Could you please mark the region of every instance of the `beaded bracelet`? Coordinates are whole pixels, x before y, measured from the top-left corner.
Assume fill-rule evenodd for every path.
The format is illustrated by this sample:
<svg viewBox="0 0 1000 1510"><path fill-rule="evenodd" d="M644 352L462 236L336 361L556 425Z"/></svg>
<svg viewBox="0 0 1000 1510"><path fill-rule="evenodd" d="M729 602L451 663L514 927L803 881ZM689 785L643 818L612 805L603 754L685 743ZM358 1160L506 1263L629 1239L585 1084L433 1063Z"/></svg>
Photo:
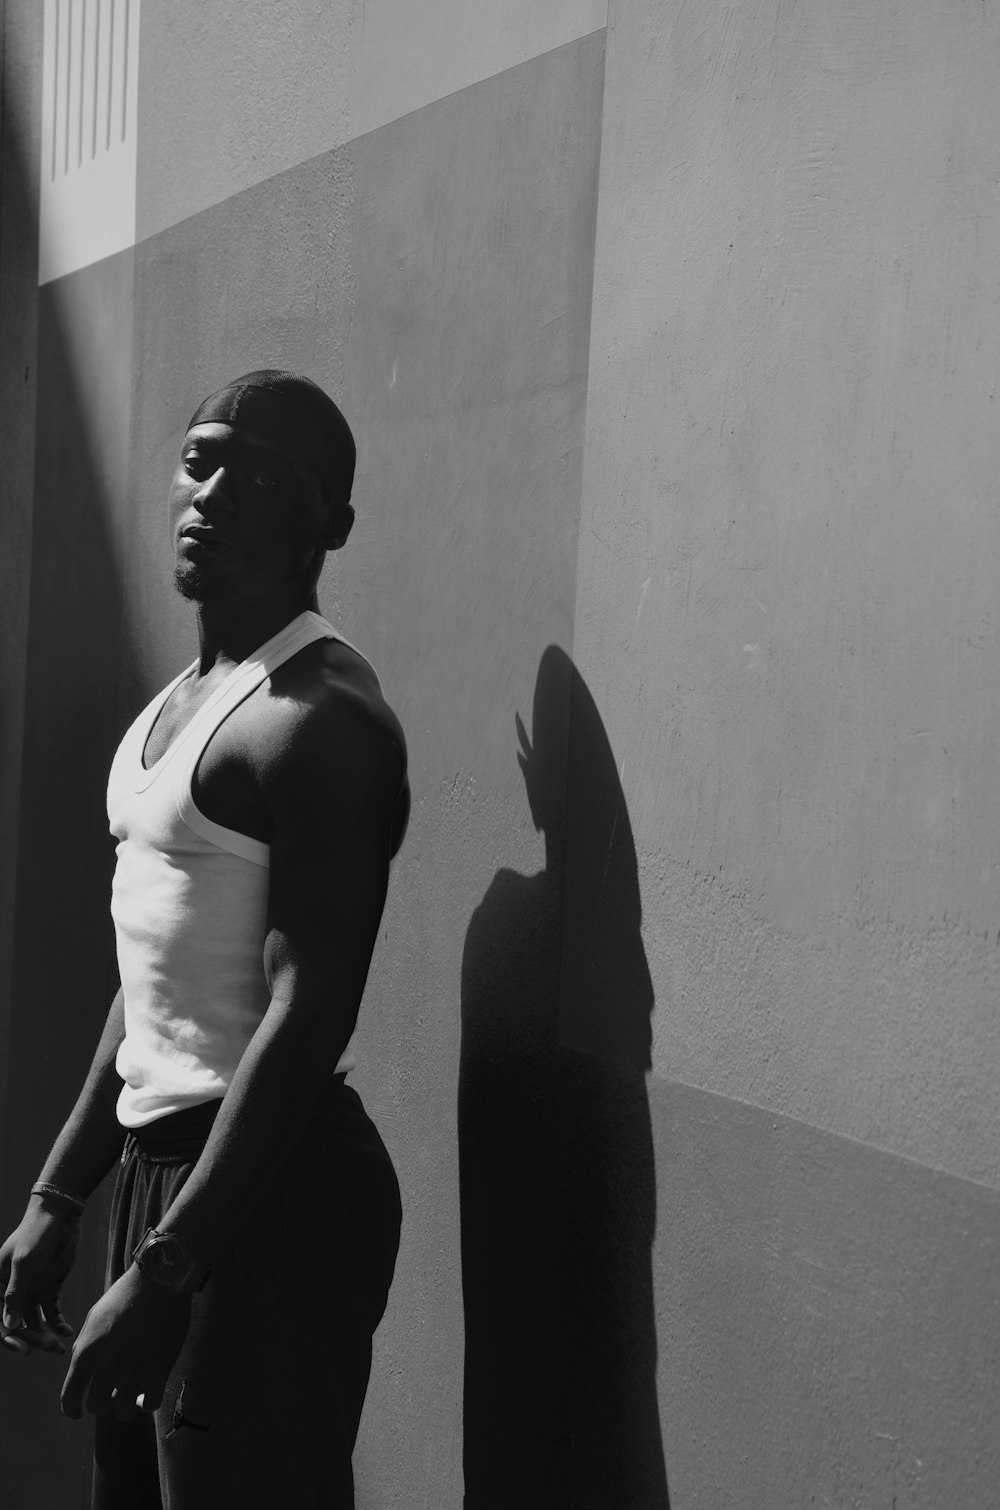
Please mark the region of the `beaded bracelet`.
<svg viewBox="0 0 1000 1510"><path fill-rule="evenodd" d="M86 1203L84 1199L58 1186L48 1182L38 1181L31 1188L31 1194L51 1198L68 1203L74 1214L80 1214L84 1209Z"/></svg>

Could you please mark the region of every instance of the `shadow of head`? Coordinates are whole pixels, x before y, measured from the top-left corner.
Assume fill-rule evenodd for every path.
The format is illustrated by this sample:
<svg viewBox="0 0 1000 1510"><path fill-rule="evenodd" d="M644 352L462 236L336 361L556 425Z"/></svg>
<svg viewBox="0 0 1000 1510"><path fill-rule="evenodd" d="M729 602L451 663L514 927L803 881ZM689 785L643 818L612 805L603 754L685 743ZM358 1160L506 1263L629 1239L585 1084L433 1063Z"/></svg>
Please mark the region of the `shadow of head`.
<svg viewBox="0 0 1000 1510"><path fill-rule="evenodd" d="M554 646L549 646L542 659L536 681L532 713L532 738L528 732L519 712L515 712L515 726L520 748L517 755L532 819L536 831L543 832L550 843L559 843L564 832L566 797L566 760L568 747L570 690L575 669L568 657Z"/></svg>
<svg viewBox="0 0 1000 1510"><path fill-rule="evenodd" d="M536 681L530 738L519 713L515 715L520 764L534 826L546 836L547 868L561 891L561 960L558 1023L558 1039L565 1046L644 1069L650 1068L653 991L641 935L641 905L637 861L627 806L611 745L596 705L580 673L563 650L550 645L542 657Z"/></svg>
<svg viewBox="0 0 1000 1510"><path fill-rule="evenodd" d="M642 943L637 865L625 800L607 734L585 683L564 651L549 646L538 669L529 733L519 714L514 719L531 820L546 839L546 866L534 876L499 870L470 922L463 956L459 1123L463 1284L466 1327L464 1453L467 1510L505 1506L604 1510L637 1503L658 1510L669 1507L656 1393L656 1341L651 1262L656 1216L655 1172L645 1073L649 1060L653 992Z"/></svg>

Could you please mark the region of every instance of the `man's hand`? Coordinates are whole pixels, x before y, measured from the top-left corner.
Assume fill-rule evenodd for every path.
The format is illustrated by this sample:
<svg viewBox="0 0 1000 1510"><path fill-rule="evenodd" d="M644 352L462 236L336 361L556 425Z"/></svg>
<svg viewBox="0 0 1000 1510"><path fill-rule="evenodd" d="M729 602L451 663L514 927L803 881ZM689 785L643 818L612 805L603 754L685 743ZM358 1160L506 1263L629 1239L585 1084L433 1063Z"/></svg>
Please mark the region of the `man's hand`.
<svg viewBox="0 0 1000 1510"><path fill-rule="evenodd" d="M86 1394L86 1411L96 1415L110 1410L116 1419L129 1420L135 1415L138 1397L142 1397L142 1408L151 1412L160 1406L170 1371L184 1342L190 1321L191 1297L171 1291L146 1279L133 1264L90 1310L74 1349L61 1396L62 1412L71 1419L80 1419Z"/></svg>
<svg viewBox="0 0 1000 1510"><path fill-rule="evenodd" d="M0 1324L0 1342L5 1350L26 1357L34 1350L63 1354L66 1350L65 1339L72 1336L73 1329L61 1313L58 1300L60 1289L75 1260L79 1234L79 1218L50 1210L33 1198L19 1226L0 1248L0 1288L3 1292L3 1312Z"/></svg>

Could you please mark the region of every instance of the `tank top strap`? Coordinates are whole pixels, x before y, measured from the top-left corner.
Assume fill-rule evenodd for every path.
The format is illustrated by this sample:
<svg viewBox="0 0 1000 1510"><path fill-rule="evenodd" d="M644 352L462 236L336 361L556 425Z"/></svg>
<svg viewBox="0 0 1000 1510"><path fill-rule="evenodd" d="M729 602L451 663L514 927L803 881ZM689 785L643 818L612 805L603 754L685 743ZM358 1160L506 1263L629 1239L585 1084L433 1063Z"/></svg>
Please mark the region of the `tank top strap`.
<svg viewBox="0 0 1000 1510"><path fill-rule="evenodd" d="M377 670L369 658L356 645L337 630L325 619L319 614L312 611L307 611L309 617L317 626L321 626L326 637L335 639L360 657L367 664L374 675L381 691L381 684Z"/></svg>
<svg viewBox="0 0 1000 1510"><path fill-rule="evenodd" d="M192 785L199 761L213 735L231 713L285 662L300 650L319 639L332 638L346 644L358 654L362 655L317 613L306 611L237 668L221 689L218 700L211 700L210 716L199 720L191 738L187 740L170 776L176 810L188 828L213 845L262 867L269 866L269 845L219 825L202 813L194 801Z"/></svg>
<svg viewBox="0 0 1000 1510"><path fill-rule="evenodd" d="M166 771L176 771L181 765L193 767L211 736L232 710L285 661L309 644L320 638L340 636L319 615L306 610L239 664L219 686L175 737L163 755L147 769L141 765L141 755L134 768L133 791L145 791ZM153 702L137 722L145 723L147 734L170 693L192 671L193 665L180 674Z"/></svg>
<svg viewBox="0 0 1000 1510"><path fill-rule="evenodd" d="M368 658L320 615L307 609L239 666L219 689L217 702L213 696L188 727L198 726L192 745L196 750L192 764L192 770L212 735L238 705L287 661L304 648L320 639L335 639L361 657L377 677L377 673ZM189 749L185 757L185 765L193 752ZM202 713L208 715L201 721Z"/></svg>

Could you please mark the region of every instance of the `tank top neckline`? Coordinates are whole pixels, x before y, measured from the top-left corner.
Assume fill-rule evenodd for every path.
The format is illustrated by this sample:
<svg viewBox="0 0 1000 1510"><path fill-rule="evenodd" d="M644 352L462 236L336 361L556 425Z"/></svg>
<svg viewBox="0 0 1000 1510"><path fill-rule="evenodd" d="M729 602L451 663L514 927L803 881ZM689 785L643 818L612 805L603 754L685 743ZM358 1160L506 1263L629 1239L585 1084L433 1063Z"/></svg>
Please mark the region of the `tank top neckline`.
<svg viewBox="0 0 1000 1510"><path fill-rule="evenodd" d="M135 792L144 791L191 741L236 689L241 689L237 703L249 694L250 688L243 685L256 677L258 684L300 649L320 638L334 638L365 657L314 610L304 610L233 669L185 724L176 733L163 753L149 766L142 764L146 745L161 711L174 690L197 668L198 660L194 660L162 689L145 710L135 747L135 767L130 785Z"/></svg>

